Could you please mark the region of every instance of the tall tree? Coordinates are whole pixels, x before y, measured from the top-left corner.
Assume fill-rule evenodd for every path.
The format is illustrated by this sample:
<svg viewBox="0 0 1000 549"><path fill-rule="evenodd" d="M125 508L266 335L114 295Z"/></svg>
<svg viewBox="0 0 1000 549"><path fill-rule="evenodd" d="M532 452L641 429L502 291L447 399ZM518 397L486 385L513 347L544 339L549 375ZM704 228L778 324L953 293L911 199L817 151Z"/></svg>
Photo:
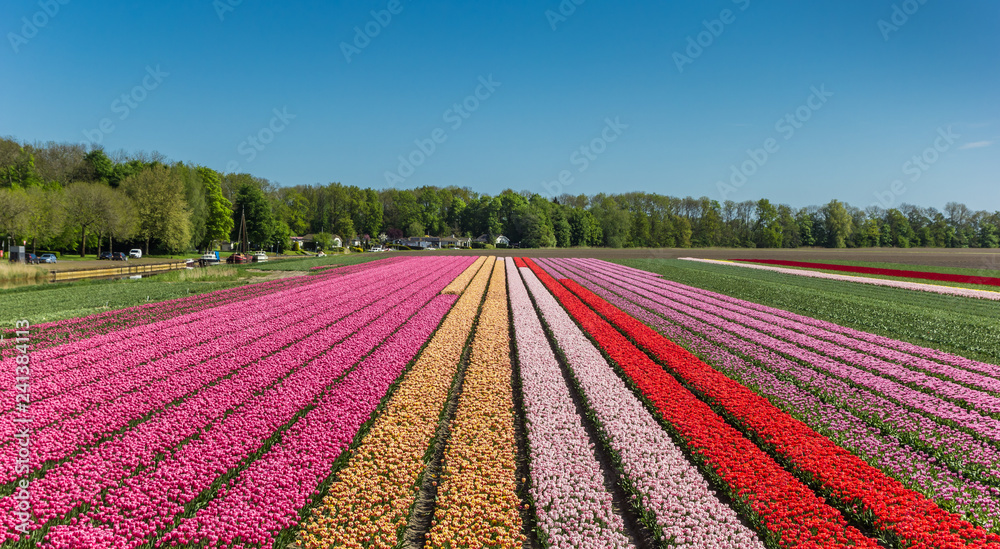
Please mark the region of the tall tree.
<svg viewBox="0 0 1000 549"><path fill-rule="evenodd" d="M190 212L185 196L185 185L177 173L162 165L153 165L148 168L123 180L120 186L134 203L137 221L136 234L145 241L145 252L148 256L151 242L155 240L164 249L172 253L176 253L189 247L191 238Z"/></svg>
<svg viewBox="0 0 1000 549"><path fill-rule="evenodd" d="M36 254L39 241L44 245L62 231L65 219L65 207L63 189L55 185L48 188L35 186L26 190L29 207L27 215L27 237L32 241L32 252Z"/></svg>
<svg viewBox="0 0 1000 549"><path fill-rule="evenodd" d="M216 172L206 167L198 167L197 171L204 189L206 205L205 233L202 242L198 244L201 249L208 251L212 249L217 241L229 239L234 227L234 221L232 213L232 204L223 194L220 175Z"/></svg>
<svg viewBox="0 0 1000 549"><path fill-rule="evenodd" d="M247 236L251 243L261 247L271 243L275 227L270 204L262 190L254 184L245 183L237 191L234 206L233 217L235 230L239 230L241 215L246 215ZM233 234L232 239L237 240L239 235Z"/></svg>
<svg viewBox="0 0 1000 549"><path fill-rule="evenodd" d="M853 219L844 204L836 200L832 200L822 209L824 214L829 246L836 248L843 248L853 232Z"/></svg>
<svg viewBox="0 0 1000 549"><path fill-rule="evenodd" d="M98 225L107 211L115 206L116 196L112 189L104 183L88 183L82 182L70 185L66 190L66 200L68 215L67 220L73 226L78 228L80 233L80 257L86 256L87 233Z"/></svg>

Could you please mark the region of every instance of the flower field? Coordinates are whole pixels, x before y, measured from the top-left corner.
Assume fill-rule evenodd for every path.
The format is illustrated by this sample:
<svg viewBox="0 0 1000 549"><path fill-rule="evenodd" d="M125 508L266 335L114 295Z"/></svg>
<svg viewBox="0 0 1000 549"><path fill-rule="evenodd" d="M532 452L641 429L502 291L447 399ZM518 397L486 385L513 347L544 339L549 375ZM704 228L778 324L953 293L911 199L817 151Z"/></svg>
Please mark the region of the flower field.
<svg viewBox="0 0 1000 549"><path fill-rule="evenodd" d="M31 327L30 405L17 406L15 347L5 346L0 451L0 548L74 549L180 547L227 548L624 548L637 547L738 548L831 547L1000 548L1000 366L672 281L653 273L594 259L541 259L403 255L354 265L310 270L310 274Z"/></svg>

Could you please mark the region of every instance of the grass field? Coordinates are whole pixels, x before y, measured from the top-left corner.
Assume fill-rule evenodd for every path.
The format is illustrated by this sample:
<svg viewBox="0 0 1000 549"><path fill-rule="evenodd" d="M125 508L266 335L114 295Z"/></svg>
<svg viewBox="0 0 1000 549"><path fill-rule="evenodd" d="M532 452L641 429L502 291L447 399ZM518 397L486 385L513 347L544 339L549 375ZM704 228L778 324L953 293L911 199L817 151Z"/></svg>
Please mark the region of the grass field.
<svg viewBox="0 0 1000 549"><path fill-rule="evenodd" d="M389 253L360 253L332 255L324 257L309 257L284 259L273 261L253 267L265 271L308 271L315 267L333 265L351 265L393 257L396 252Z"/></svg>
<svg viewBox="0 0 1000 549"><path fill-rule="evenodd" d="M974 359L997 363L1000 359L1000 306L998 302L836 281L816 279L739 267L660 259L628 259L615 262L663 275L670 280L766 305L925 346L937 348Z"/></svg>

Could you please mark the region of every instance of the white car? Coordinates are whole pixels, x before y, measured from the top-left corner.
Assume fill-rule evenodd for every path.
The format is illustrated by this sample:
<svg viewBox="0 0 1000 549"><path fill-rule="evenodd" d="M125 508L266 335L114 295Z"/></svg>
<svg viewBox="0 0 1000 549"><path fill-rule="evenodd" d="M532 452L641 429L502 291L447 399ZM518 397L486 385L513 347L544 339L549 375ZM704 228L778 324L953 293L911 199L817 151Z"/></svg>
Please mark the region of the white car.
<svg viewBox="0 0 1000 549"><path fill-rule="evenodd" d="M268 257L265 252L257 252L253 254L252 259L253 262L259 263L268 262Z"/></svg>
<svg viewBox="0 0 1000 549"><path fill-rule="evenodd" d="M137 259L142 257L142 253L141 249L131 249L129 253L129 257L131 258L135 258Z"/></svg>

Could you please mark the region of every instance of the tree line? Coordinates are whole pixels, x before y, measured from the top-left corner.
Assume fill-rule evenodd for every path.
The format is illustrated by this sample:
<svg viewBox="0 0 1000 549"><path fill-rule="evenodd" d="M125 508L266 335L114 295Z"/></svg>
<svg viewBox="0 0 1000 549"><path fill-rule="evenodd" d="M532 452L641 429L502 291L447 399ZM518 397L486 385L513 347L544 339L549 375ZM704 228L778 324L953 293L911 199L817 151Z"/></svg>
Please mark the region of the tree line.
<svg viewBox="0 0 1000 549"><path fill-rule="evenodd" d="M738 247L793 248L802 246L845 247L962 247L995 248L1000 244L1000 211L973 210L953 201L940 210L905 204L889 210L873 204L863 209L835 200L823 205L798 208L763 200L736 202L635 192L615 194L543 196L535 192L506 190L494 196L455 186L379 190L339 184L282 186L249 174L224 174L203 166L169 161L158 153L108 152L67 143L24 143L0 137L0 238L28 242L29 249L87 254L115 247L144 247L146 252L174 253L211 249L220 241L235 240L241 214L246 216L249 240L254 248L282 250L289 246L291 236L311 234L386 241L409 236L504 236L523 247L603 246L608 247Z"/></svg>

